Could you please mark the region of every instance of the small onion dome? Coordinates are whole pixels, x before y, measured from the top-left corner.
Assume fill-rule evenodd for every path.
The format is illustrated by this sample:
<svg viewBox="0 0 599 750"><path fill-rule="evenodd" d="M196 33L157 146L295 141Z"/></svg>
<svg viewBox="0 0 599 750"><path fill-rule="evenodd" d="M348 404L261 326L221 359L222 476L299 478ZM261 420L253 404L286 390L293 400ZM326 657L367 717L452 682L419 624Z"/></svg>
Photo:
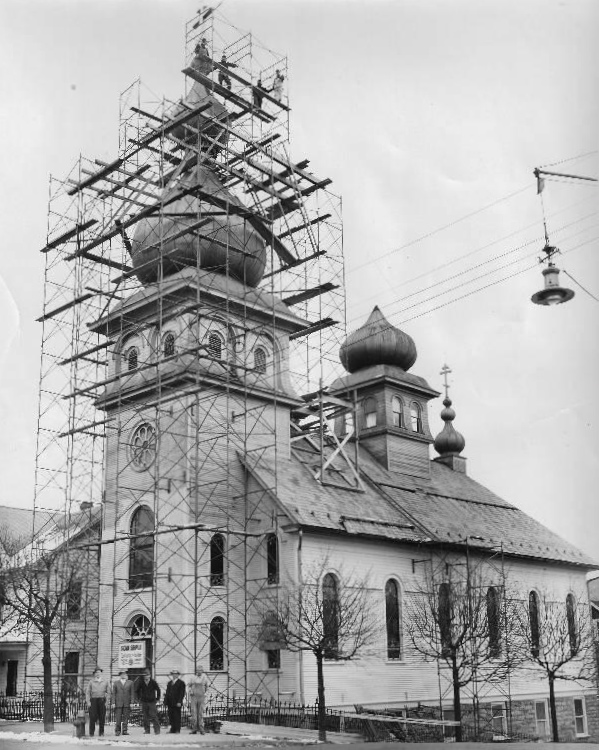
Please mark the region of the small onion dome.
<svg viewBox="0 0 599 750"><path fill-rule="evenodd" d="M378 365L390 365L398 367L405 371L409 370L415 362L417 357L416 347L412 337L390 324L376 305L366 323L354 332L350 334L340 348L339 356L342 364L348 372L352 373L365 368Z"/></svg>
<svg viewBox="0 0 599 750"><path fill-rule="evenodd" d="M452 422L455 418L456 414L453 408L451 408L452 402L447 396L443 402L445 408L441 412L441 417L445 424L442 430L435 439L433 444L434 448L440 455L454 454L458 454L465 448L465 440L461 433L457 432L453 427Z"/></svg>

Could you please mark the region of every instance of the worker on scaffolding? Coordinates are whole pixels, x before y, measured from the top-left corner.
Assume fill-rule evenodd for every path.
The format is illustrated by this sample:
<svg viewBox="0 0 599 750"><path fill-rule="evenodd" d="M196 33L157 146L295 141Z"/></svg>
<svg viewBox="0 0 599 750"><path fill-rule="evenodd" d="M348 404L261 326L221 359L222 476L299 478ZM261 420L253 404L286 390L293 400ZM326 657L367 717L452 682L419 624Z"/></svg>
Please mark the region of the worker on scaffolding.
<svg viewBox="0 0 599 750"><path fill-rule="evenodd" d="M253 105L261 109L263 100L263 86L261 76L256 85L252 87L253 99Z"/></svg>
<svg viewBox="0 0 599 750"><path fill-rule="evenodd" d="M226 71L227 69L239 67L236 64L228 62L228 61L224 52L221 58L219 70L218 79L219 84L225 86L231 91L231 80Z"/></svg>
<svg viewBox="0 0 599 750"><path fill-rule="evenodd" d="M283 89L284 76L278 68L276 71L272 88L272 97L280 103L282 99Z"/></svg>
<svg viewBox="0 0 599 750"><path fill-rule="evenodd" d="M194 52L195 56L192 61L191 66L203 75L209 75L213 68L212 58L208 50L208 44L206 38L202 38L200 42L195 45Z"/></svg>

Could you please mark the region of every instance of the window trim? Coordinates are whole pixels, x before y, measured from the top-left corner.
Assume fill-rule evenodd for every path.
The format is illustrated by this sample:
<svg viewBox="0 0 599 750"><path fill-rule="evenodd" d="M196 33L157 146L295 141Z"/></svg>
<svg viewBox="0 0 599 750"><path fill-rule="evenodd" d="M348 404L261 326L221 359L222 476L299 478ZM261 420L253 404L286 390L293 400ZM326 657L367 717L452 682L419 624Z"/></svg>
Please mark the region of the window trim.
<svg viewBox="0 0 599 750"><path fill-rule="evenodd" d="M225 541L224 535L217 531L210 539L210 569L209 578L211 587L225 586L225 558L226 554ZM218 544L220 544L220 549L216 549ZM219 565L220 563L220 571L218 569Z"/></svg>
<svg viewBox="0 0 599 750"><path fill-rule="evenodd" d="M363 402L364 426L367 429L372 429L378 425L378 407L376 399L372 397L367 397ZM373 423L369 424L369 417L373 417Z"/></svg>
<svg viewBox="0 0 599 750"><path fill-rule="evenodd" d="M266 535L266 549L267 571L267 584L272 585L279 585L280 569L279 541L276 533L273 532Z"/></svg>
<svg viewBox="0 0 599 750"><path fill-rule="evenodd" d="M163 357L168 358L174 356L176 352L175 346L176 340L175 333L172 331L168 331L162 336L161 347L161 352ZM167 352L167 345L170 350L172 347L172 351Z"/></svg>
<svg viewBox="0 0 599 750"><path fill-rule="evenodd" d="M221 615L216 615L210 620L209 631L209 665L210 671L219 672L226 672L226 651L225 647L226 637L226 619ZM221 627L220 642L215 634L215 628ZM216 660L220 651L221 667L215 666Z"/></svg>
<svg viewBox="0 0 599 750"><path fill-rule="evenodd" d="M548 707L546 698L541 700L534 700L535 714L535 728L537 736L544 738L550 738L549 714ZM538 719L537 709L538 705L543 705L544 709L544 719ZM544 725L544 733L539 733L538 728L540 723Z"/></svg>
<svg viewBox="0 0 599 750"><path fill-rule="evenodd" d="M328 660L338 660L339 646L339 621L338 617L340 581L338 576L333 572L327 572L322 579L321 585L323 617L323 640L324 644L323 653L324 658ZM326 590L333 591L333 596L330 600ZM334 585L329 585L329 582Z"/></svg>
<svg viewBox="0 0 599 750"><path fill-rule="evenodd" d="M531 649L530 650L533 658L538 658L541 652L541 631L539 611L541 603L539 593L534 589L529 591L528 602L528 613Z"/></svg>
<svg viewBox="0 0 599 750"><path fill-rule="evenodd" d="M404 404L403 400L399 395L394 394L391 400L392 426L401 429L405 429ZM396 424L396 414L398 417L398 424ZM397 403L399 406L398 411L395 407Z"/></svg>
<svg viewBox="0 0 599 750"><path fill-rule="evenodd" d="M253 370L258 374L263 375L267 374L268 356L267 352L264 346L259 345L255 347L253 354L254 354L254 365ZM259 355L263 356L263 361L259 362L258 363Z"/></svg>
<svg viewBox="0 0 599 750"><path fill-rule="evenodd" d="M507 706L505 702L491 702L491 726L494 738L506 737L508 733L507 720ZM501 730L497 732L493 722L497 719L501 719ZM498 707L502 713L496 715L495 711Z"/></svg>
<svg viewBox="0 0 599 750"><path fill-rule="evenodd" d="M588 721L586 709L586 702L584 696L579 697L574 697L573 701L575 736L578 737L588 737ZM579 701L583 712L581 714L577 714L576 709L576 702ZM579 719L582 719L583 725L583 731L579 733L577 724Z"/></svg>
<svg viewBox="0 0 599 750"><path fill-rule="evenodd" d="M207 351L210 358L215 361L224 361L225 359L222 352L226 352L226 342L221 333L215 330L210 330L207 335ZM213 346L213 342L217 340L219 343L219 351L217 356L215 350L215 346Z"/></svg>
<svg viewBox="0 0 599 750"><path fill-rule="evenodd" d="M385 610L386 660L392 662L397 662L403 660L402 613L402 588L397 578L393 577L386 578L384 589ZM388 589L390 583L395 587L395 605L397 609L397 641L395 646L390 638L390 625L389 606ZM392 651L397 652L396 656L391 654Z"/></svg>
<svg viewBox="0 0 599 750"><path fill-rule="evenodd" d="M133 372L138 369L139 363L139 350L137 346L133 345L128 347L125 355L127 367L127 372Z"/></svg>
<svg viewBox="0 0 599 750"><path fill-rule="evenodd" d="M147 515L149 520L151 520L153 531L155 522L155 515L149 506L145 505L140 505L134 511L131 516L129 524L129 532L130 536L128 560L129 565L128 572L128 589L131 591L137 591L143 589L152 589L154 584L155 550L155 538L153 534L148 534L143 531L133 529L134 524L144 511ZM151 565L141 573L137 572L132 572L132 566L135 553L146 550L151 548ZM142 585L136 585L135 580L135 575L141 579ZM148 584L148 573L151 578ZM149 539L149 543L142 543Z"/></svg>
<svg viewBox="0 0 599 750"><path fill-rule="evenodd" d="M410 423L411 431L418 434L422 434L424 432L423 423L423 412L422 407L417 401L412 401L410 404Z"/></svg>

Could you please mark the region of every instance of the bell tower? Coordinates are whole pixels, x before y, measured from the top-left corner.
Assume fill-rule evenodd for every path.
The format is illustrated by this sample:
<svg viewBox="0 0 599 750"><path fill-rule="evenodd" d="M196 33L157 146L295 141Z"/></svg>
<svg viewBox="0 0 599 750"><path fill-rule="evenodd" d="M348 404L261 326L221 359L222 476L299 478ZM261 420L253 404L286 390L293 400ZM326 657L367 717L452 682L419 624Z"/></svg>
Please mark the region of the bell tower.
<svg viewBox="0 0 599 750"><path fill-rule="evenodd" d="M427 478L430 472L429 457L429 446L433 441L428 422L427 402L440 394L431 388L424 379L409 372L417 357L416 347L411 337L389 323L378 307L375 307L364 325L349 335L340 350L340 359L348 374L335 381L331 388L332 393L355 403L356 429L361 444L388 470L417 477ZM339 419L335 427L337 434L343 434L347 426Z"/></svg>

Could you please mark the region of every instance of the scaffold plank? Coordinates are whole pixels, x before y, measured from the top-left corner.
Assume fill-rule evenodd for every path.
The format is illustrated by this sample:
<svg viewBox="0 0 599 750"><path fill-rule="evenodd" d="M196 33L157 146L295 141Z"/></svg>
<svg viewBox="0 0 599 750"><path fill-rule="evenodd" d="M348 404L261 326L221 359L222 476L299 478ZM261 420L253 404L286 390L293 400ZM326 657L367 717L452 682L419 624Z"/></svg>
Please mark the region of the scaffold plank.
<svg viewBox="0 0 599 750"><path fill-rule="evenodd" d="M91 219L82 223L77 223L74 228L72 228L58 237L50 241L40 252L47 252L89 228L99 221L96 219Z"/></svg>
<svg viewBox="0 0 599 750"><path fill-rule="evenodd" d="M336 289L339 285L330 282L326 282L310 289L305 290L296 294L283 298L283 302L288 306L291 306L315 297L332 290Z"/></svg>
<svg viewBox="0 0 599 750"><path fill-rule="evenodd" d="M327 317L302 329L289 335L290 340L294 340L311 334L312 333L337 324L339 322L331 318Z"/></svg>
<svg viewBox="0 0 599 750"><path fill-rule="evenodd" d="M138 141L136 148L129 152L122 158L117 159L110 163L105 167L92 175L86 180L79 183L66 193L69 195L73 195L100 180L118 168L134 155L157 139L209 108L212 105L208 102L199 105L166 122L162 127L153 130L146 136Z"/></svg>
<svg viewBox="0 0 599 750"><path fill-rule="evenodd" d="M79 256L69 256L66 260L72 260L76 257L83 257L108 267L127 272L127 271L131 270L131 267L125 264L117 262L107 258L104 258L95 254L86 252L82 252Z"/></svg>
<svg viewBox="0 0 599 750"><path fill-rule="evenodd" d="M240 83L253 91L256 89L263 97L287 112L290 112L290 107L271 95L267 90L262 87L258 87L253 84L226 66L213 59L212 62L213 66L218 70L223 72L224 74Z"/></svg>
<svg viewBox="0 0 599 750"><path fill-rule="evenodd" d="M300 231L306 228L326 220L331 217L331 213L326 213L312 220L291 228L283 232L279 233L279 237L282 238L291 235Z"/></svg>
<svg viewBox="0 0 599 750"><path fill-rule="evenodd" d="M75 258L88 252L92 249L100 245L118 235L124 229L157 212L162 208L174 202L187 195L198 192L197 187L191 187L178 192L166 201L158 201L147 206L135 215L124 221L117 226L112 230L98 237L79 250L67 259Z"/></svg>
<svg viewBox="0 0 599 750"><path fill-rule="evenodd" d="M59 365L63 365L68 364L81 358L89 356L89 355L102 350L108 348L116 342L113 341L107 341L95 346L69 358L64 359L58 362Z"/></svg>
<svg viewBox="0 0 599 750"><path fill-rule="evenodd" d="M253 114L260 119L269 123L274 121L275 117L269 114L237 94L231 91L226 87L219 84L193 68L189 67L182 70L183 73L205 86L208 90L212 90L219 94L244 110Z"/></svg>
<svg viewBox="0 0 599 750"><path fill-rule="evenodd" d="M282 272L301 265L314 259L318 257L326 254L326 251L318 251L303 258L297 258L294 262L287 265L282 266L275 270L264 274L263 278L268 278Z"/></svg>
<svg viewBox="0 0 599 750"><path fill-rule="evenodd" d="M60 306L36 319L36 322L42 322L53 317L70 308L85 301L91 297L96 296L92 293L87 293L77 297L65 304Z"/></svg>
<svg viewBox="0 0 599 750"><path fill-rule="evenodd" d="M72 435L77 433L86 432L93 428L106 424L115 420L115 417L111 417L104 420L93 422L85 425L81 427L72 429L58 434L59 439L60 438ZM98 433L93 433L95 437Z"/></svg>

